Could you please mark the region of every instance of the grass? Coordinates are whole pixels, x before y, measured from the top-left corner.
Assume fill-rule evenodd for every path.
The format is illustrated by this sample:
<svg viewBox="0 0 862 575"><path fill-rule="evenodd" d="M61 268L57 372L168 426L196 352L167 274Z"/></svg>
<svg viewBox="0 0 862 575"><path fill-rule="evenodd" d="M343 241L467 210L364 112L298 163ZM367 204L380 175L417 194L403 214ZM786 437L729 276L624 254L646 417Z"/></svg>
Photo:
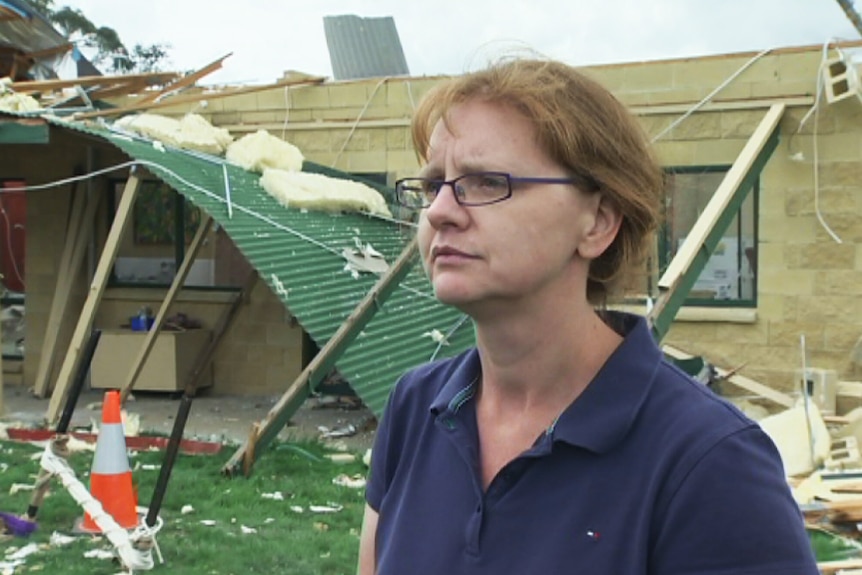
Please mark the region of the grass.
<svg viewBox="0 0 862 575"><path fill-rule="evenodd" d="M364 504L363 490L334 485L331 479L340 474L365 474L363 463L337 464L321 457L328 451L317 443L273 444L259 459L250 478L227 479L219 471L233 451L229 446L216 456L178 456L160 512L164 525L157 539L166 563L154 569L190 575L233 575L261 573L338 575L355 573L358 546L358 536ZM10 549L34 542L45 546L14 573L62 573L66 575L112 575L119 570L117 563L82 557L87 550L112 547L104 538L86 536L67 546L49 548L47 544L53 531L69 534L75 521L82 516L81 509L55 479L50 494L39 511L37 531L28 538L0 539L0 563ZM30 457L42 450L28 444L0 441L0 510L15 513L25 512L32 492L22 491L9 495L12 484L33 484L38 471L39 461ZM148 506L160 471L141 468L146 465L160 465L163 452L141 452L130 457L141 505ZM73 455L69 462L85 485L92 460L92 452ZM308 506L330 504L344 506L338 513L311 513ZM262 497L277 491L285 497L282 501ZM242 526L257 529L257 534L242 534ZM180 513L184 505L193 505L193 513ZM205 526L201 520L216 520L215 526ZM291 506L302 506L304 513L293 512Z"/></svg>

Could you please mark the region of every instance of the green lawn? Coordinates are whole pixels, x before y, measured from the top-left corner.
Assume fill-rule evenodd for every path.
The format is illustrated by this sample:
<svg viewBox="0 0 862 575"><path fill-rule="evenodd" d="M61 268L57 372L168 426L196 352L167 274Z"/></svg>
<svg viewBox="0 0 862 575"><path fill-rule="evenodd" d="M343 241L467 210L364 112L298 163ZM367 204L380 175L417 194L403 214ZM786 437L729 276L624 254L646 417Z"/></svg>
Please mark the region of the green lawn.
<svg viewBox="0 0 862 575"><path fill-rule="evenodd" d="M165 523L157 539L166 563L153 570L191 575L268 573L312 575L354 574L365 490L334 485L332 479L341 474L365 474L363 463L337 464L321 457L327 450L315 443L276 444L263 453L256 464L251 478L228 479L219 472L234 448L227 447L218 455L179 456L160 513ZM85 551L111 547L105 539L85 535L69 546L51 547L47 545L53 531L69 534L76 519L82 516L82 511L57 480L53 480L51 494L40 509L37 531L28 538L0 538L0 564L11 549L35 542L44 547L29 558L14 573L62 573L66 575L112 575L120 570L112 561L84 558ZM40 464L30 456L41 453L41 449L27 444L0 441L0 511L19 513L25 512L31 493L23 490L10 495L12 484L33 484ZM162 462L163 452L140 452L130 457L141 505L148 506L159 471L144 468ZM73 455L69 462L84 483L92 461L92 452ZM311 505L342 506L337 513L314 513L308 510ZM283 501L263 497L280 491ZM190 504L195 511L184 515L180 510ZM253 534L244 534L242 526L258 530ZM215 526L205 526L201 520L215 520ZM301 506L302 514L290 509Z"/></svg>

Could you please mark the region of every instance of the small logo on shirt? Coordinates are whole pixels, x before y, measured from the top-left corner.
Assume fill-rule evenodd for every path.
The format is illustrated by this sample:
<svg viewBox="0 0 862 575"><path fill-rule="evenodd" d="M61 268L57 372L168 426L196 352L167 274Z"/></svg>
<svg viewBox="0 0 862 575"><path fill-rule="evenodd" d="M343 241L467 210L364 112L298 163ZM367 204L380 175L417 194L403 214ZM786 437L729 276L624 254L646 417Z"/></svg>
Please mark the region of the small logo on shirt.
<svg viewBox="0 0 862 575"><path fill-rule="evenodd" d="M586 534L588 538L589 538L594 541L596 541L600 540L601 536L600 532L593 530L587 530Z"/></svg>

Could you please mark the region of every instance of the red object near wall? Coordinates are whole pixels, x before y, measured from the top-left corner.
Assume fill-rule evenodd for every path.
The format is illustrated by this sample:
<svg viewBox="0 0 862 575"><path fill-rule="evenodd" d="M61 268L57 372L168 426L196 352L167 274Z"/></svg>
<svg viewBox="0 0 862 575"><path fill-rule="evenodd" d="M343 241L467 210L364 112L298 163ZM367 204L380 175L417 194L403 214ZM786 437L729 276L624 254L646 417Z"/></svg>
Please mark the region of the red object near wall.
<svg viewBox="0 0 862 575"><path fill-rule="evenodd" d="M9 290L17 292L25 292L25 274L26 202L26 193L22 191L3 191L0 195L0 271L3 275L2 282ZM0 183L1 188L17 188L26 186L26 182L22 180L5 180Z"/></svg>

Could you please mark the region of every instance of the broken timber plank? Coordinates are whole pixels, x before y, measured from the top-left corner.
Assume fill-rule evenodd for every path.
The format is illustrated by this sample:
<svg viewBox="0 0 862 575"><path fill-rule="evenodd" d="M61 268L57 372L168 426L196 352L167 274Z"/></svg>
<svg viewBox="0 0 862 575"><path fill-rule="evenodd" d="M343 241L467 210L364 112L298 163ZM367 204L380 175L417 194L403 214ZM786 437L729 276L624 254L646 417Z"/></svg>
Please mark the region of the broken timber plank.
<svg viewBox="0 0 862 575"><path fill-rule="evenodd" d="M76 86L85 86L104 85L110 83L126 83L140 79L146 80L148 85L159 84L177 79L182 75L176 72L160 72L156 73L149 73L106 76L90 76L61 80L46 80L13 82L9 88L18 93L28 94L36 92L53 91Z"/></svg>
<svg viewBox="0 0 862 575"><path fill-rule="evenodd" d="M223 61L233 54L229 53L224 56L207 65L195 72L191 73L176 80L166 86L160 91L152 93L137 101L138 105L156 101L168 94L178 91L183 88L192 85L201 78L221 68Z"/></svg>
<svg viewBox="0 0 862 575"><path fill-rule="evenodd" d="M851 570L857 570L862 569L862 559L850 559L848 560L843 560L822 562L818 562L817 566L821 574L826 575L831 575L839 572Z"/></svg>
<svg viewBox="0 0 862 575"><path fill-rule="evenodd" d="M88 295L83 307L58 377L57 384L51 396L46 416L49 425L53 425L57 418L68 393L68 388L79 366L84 345L90 334L96 311L107 284L112 266L124 234L130 222L134 204L140 185L140 180L133 169L128 178L102 252L95 271Z"/></svg>
<svg viewBox="0 0 862 575"><path fill-rule="evenodd" d="M152 327L148 331L124 384L121 388L120 403L124 403L132 389L160 332L165 319L170 308L183 285L200 248L203 244L213 222L211 216L207 215L200 224L187 252L157 313Z"/></svg>
<svg viewBox="0 0 862 575"><path fill-rule="evenodd" d="M261 86L253 86L231 90L193 94L186 94L164 99L158 102L133 103L127 106L90 112L81 113L73 115L73 119L80 120L98 117L122 115L131 112L199 102L203 100L211 100L272 89L322 83L325 79L321 77L309 77L296 80L289 80Z"/></svg>
<svg viewBox="0 0 862 575"><path fill-rule="evenodd" d="M87 200L86 194L75 186L72 193L70 215L66 231L64 244L59 263L57 278L48 318L44 341L40 349L40 358L34 388L34 394L38 397L45 397L48 389L50 376L53 366L58 332L60 328L71 285L71 270L76 269L73 258L74 248L82 229L87 229L82 222L84 206Z"/></svg>
<svg viewBox="0 0 862 575"><path fill-rule="evenodd" d="M738 387L772 401L783 407L788 408L792 407L796 404L796 400L791 396L783 393L756 381L736 373L715 366L717 375L725 381ZM669 345L662 345L662 351L669 356L675 359L690 359L692 355Z"/></svg>
<svg viewBox="0 0 862 575"><path fill-rule="evenodd" d="M659 295L647 319L656 340L661 341L668 331L673 320L730 223L768 160L778 144L779 124L786 107L784 103L777 103L772 105L732 165L658 282Z"/></svg>
<svg viewBox="0 0 862 575"><path fill-rule="evenodd" d="M380 306L385 302L411 269L417 249L417 242L415 236L405 248L390 268L375 284L357 305L344 322L290 386L261 422L246 442L231 458L222 469L224 474L232 476L240 469L248 476L254 462L261 452L263 447L273 440L299 406L316 387L347 348L372 318Z"/></svg>
<svg viewBox="0 0 862 575"><path fill-rule="evenodd" d="M196 359L184 388L184 395L193 396L196 392L198 382L205 369L209 366L216 351L224 336L227 332L242 304L248 303L251 292L259 278L257 271L252 269L242 287L227 309L220 317L213 329L213 335L209 343L200 353Z"/></svg>

